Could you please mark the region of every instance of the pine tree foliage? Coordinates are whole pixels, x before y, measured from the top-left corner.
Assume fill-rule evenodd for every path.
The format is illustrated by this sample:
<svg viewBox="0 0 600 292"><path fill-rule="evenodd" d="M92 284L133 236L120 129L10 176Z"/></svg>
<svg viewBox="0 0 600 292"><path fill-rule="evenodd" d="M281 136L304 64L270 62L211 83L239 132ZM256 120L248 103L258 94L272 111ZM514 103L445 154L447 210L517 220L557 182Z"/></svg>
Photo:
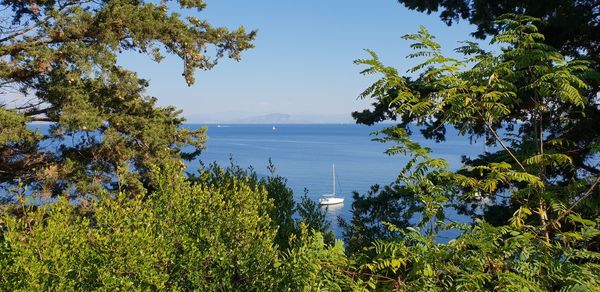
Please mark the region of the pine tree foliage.
<svg viewBox="0 0 600 292"><path fill-rule="evenodd" d="M157 106L155 98L144 93L149 83L134 72L120 65L119 58L126 54L142 54L159 63L166 55L175 55L183 61L183 76L189 85L194 84L194 71L212 69L223 56L239 60L242 51L251 48L255 32L246 32L243 27L233 30L211 26L208 22L193 16L207 6L203 0L185 1L41 1L1 1L0 6L4 20L0 26L0 184L6 186L15 185L20 181L50 196L66 193L83 195L115 182L115 175L119 171L128 176L128 188L140 191L151 184L150 166L197 157L205 139L203 129L191 130L180 127L183 121L179 109ZM45 122L50 124L49 132L38 131L27 125L31 122ZM192 146L190 151L183 151L185 145Z"/></svg>
<svg viewBox="0 0 600 292"><path fill-rule="evenodd" d="M297 213L298 218L295 223L295 235L300 235L305 225L310 234L319 233L323 236L324 242L330 245L335 245L335 236L331 230L331 222L326 217L327 210L308 197L308 190L305 189L299 203L296 204L295 210Z"/></svg>

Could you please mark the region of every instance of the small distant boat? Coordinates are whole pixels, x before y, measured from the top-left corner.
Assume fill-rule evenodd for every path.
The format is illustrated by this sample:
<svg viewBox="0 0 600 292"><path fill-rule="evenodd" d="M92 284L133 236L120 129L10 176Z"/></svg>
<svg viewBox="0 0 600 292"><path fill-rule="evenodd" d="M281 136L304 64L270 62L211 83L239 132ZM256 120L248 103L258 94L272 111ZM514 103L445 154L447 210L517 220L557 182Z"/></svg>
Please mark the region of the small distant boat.
<svg viewBox="0 0 600 292"><path fill-rule="evenodd" d="M344 202L344 198L338 197L336 197L336 180L335 169L335 165L332 166L333 180L333 192L330 194L324 194L319 200L319 204L322 205L328 205L341 204Z"/></svg>
<svg viewBox="0 0 600 292"><path fill-rule="evenodd" d="M276 129L275 125L274 127L273 125L272 130L275 131Z"/></svg>

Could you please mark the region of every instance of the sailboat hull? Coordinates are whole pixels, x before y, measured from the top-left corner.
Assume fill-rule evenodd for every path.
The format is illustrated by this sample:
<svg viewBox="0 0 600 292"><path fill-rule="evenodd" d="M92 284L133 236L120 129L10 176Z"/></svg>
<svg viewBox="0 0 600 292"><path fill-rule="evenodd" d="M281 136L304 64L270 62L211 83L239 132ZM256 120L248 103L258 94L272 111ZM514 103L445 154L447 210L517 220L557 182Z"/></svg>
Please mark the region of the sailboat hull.
<svg viewBox="0 0 600 292"><path fill-rule="evenodd" d="M320 199L319 200L319 204L322 205L328 205L341 204L344 202L344 198L334 197L325 197Z"/></svg>

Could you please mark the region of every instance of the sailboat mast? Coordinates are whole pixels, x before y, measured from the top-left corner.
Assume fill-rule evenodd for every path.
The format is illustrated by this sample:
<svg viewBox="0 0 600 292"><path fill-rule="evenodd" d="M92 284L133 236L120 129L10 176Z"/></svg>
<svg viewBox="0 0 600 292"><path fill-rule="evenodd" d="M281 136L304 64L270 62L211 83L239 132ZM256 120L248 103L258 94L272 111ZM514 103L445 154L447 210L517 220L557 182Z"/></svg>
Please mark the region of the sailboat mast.
<svg viewBox="0 0 600 292"><path fill-rule="evenodd" d="M337 194L336 193L336 183L335 170L335 166L334 163L332 167L333 177L333 195Z"/></svg>

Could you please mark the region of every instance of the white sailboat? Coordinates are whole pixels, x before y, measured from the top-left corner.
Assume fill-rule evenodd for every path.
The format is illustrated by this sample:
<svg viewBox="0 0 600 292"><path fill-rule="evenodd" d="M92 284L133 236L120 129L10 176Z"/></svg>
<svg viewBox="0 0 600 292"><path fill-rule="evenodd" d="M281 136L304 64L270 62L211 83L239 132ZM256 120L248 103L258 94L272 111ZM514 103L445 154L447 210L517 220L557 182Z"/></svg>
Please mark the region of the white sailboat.
<svg viewBox="0 0 600 292"><path fill-rule="evenodd" d="M344 202L344 198L338 197L336 197L336 179L335 170L335 166L334 164L332 168L333 178L333 192L330 194L324 194L319 200L319 204L322 205L329 205L340 204Z"/></svg>

